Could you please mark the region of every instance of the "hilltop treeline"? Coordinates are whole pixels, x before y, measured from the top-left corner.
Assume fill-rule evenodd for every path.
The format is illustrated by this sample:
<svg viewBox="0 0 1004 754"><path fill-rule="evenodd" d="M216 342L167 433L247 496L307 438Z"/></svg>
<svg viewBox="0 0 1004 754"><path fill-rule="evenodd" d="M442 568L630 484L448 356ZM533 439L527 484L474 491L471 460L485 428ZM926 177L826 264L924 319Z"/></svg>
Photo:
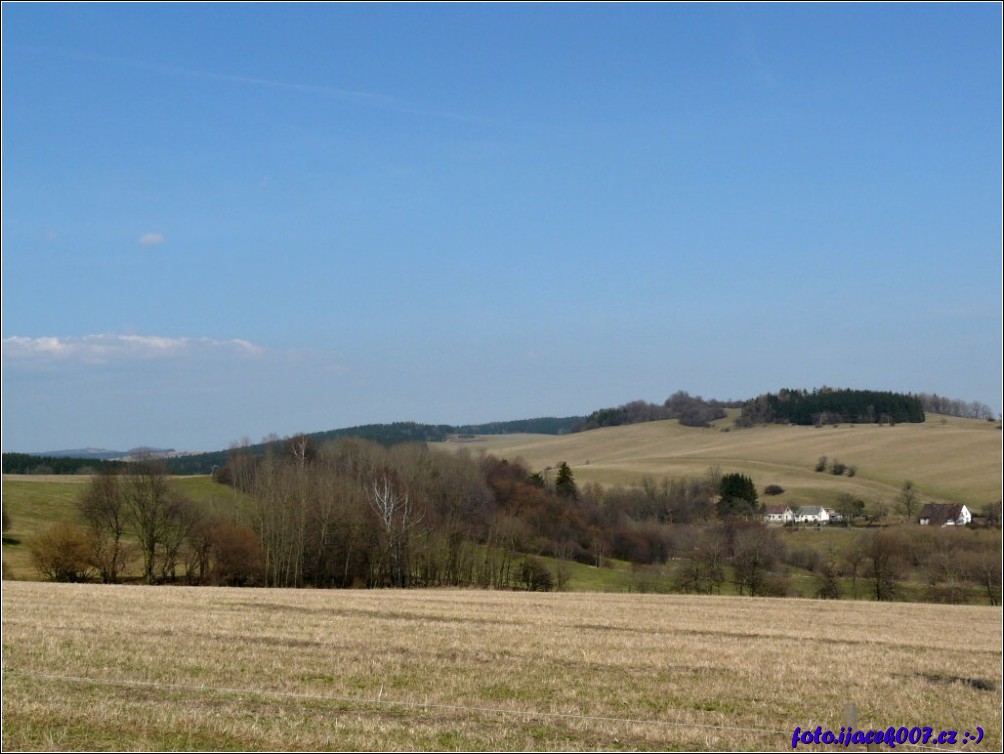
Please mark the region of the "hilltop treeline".
<svg viewBox="0 0 1004 754"><path fill-rule="evenodd" d="M33 474L37 475L46 474L92 474L99 471L114 470L122 470L126 466L125 462L90 458L42 456L20 453L2 453L2 474Z"/></svg>
<svg viewBox="0 0 1004 754"><path fill-rule="evenodd" d="M764 394L742 404L740 417L736 422L737 426L752 426L757 424L774 423L805 425L820 425L844 423L880 423L921 422L925 420L924 408L919 397L895 392L824 388L809 391L802 389L784 389L775 394Z"/></svg>
<svg viewBox="0 0 1004 754"><path fill-rule="evenodd" d="M994 416L993 410L987 404L977 401L967 401L949 398L935 394L921 393L917 395L925 411L944 415L983 420L993 420Z"/></svg>
<svg viewBox="0 0 1004 754"><path fill-rule="evenodd" d="M437 425L408 422L363 425L314 433L305 434L315 445L342 438L357 438L367 440L387 447L404 443L442 442L455 435L487 435L517 433L551 434L555 435L569 433L583 418L582 417L544 417L522 420L461 425ZM230 451L220 451L175 457L166 461L169 470L176 475L207 474L227 463ZM245 444L244 451L256 456L281 450L282 440L273 436L257 444Z"/></svg>
<svg viewBox="0 0 1004 754"><path fill-rule="evenodd" d="M659 420L676 419L685 426L698 427L708 427L712 421L726 417L725 409L739 406L740 402L705 400L699 396L690 396L686 391L678 391L672 395L661 405L638 400L617 407L600 409L592 413L573 428L574 433L604 427L625 425Z"/></svg>

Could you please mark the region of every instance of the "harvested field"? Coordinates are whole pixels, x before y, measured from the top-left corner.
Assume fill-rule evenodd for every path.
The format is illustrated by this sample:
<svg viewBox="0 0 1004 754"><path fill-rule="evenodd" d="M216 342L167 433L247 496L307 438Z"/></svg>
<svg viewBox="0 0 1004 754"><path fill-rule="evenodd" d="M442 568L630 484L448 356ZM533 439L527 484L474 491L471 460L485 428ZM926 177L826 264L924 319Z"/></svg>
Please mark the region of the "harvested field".
<svg viewBox="0 0 1004 754"><path fill-rule="evenodd" d="M983 607L673 596L462 591L300 591L8 583L3 584L3 749L15 749L449 749L639 749L758 750L790 748L793 727L840 729L846 702L858 705L858 727L919 726L985 732L979 750L1001 747L1001 611Z"/></svg>

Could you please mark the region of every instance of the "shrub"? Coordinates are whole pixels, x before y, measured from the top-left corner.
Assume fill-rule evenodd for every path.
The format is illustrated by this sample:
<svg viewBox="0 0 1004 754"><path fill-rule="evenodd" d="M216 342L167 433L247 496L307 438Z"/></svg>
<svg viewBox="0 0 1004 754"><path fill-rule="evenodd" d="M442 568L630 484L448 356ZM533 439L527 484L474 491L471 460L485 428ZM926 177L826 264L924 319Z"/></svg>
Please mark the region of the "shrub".
<svg viewBox="0 0 1004 754"><path fill-rule="evenodd" d="M815 472L822 472L826 470L827 462L826 456L821 456L818 460L815 466Z"/></svg>
<svg viewBox="0 0 1004 754"><path fill-rule="evenodd" d="M787 597L790 591L790 583L787 574L780 572L766 574L755 592L756 596Z"/></svg>
<svg viewBox="0 0 1004 754"><path fill-rule="evenodd" d="M814 572L821 568L821 557L818 551L809 546L803 546L801 547L794 547L789 550L786 561L789 565L809 571Z"/></svg>
<svg viewBox="0 0 1004 754"><path fill-rule="evenodd" d="M835 459L832 464L830 470L833 475L843 475L847 468L845 464Z"/></svg>
<svg viewBox="0 0 1004 754"><path fill-rule="evenodd" d="M254 586L263 583L264 558L260 542L252 530L239 524L223 521L217 523L211 530L211 555L213 563L210 576L212 583L225 586Z"/></svg>
<svg viewBox="0 0 1004 754"><path fill-rule="evenodd" d="M827 563L822 569L822 582L817 591L817 597L824 599L840 599L840 592L836 569Z"/></svg>
<svg viewBox="0 0 1004 754"><path fill-rule="evenodd" d="M42 575L53 581L78 582L87 580L93 574L92 561L92 542L89 533L82 527L63 522L50 527L34 538L29 545L32 560Z"/></svg>
<svg viewBox="0 0 1004 754"><path fill-rule="evenodd" d="M774 496L779 495L784 493L784 489L780 486L775 484L771 484L764 488L764 494L770 496Z"/></svg>
<svg viewBox="0 0 1004 754"><path fill-rule="evenodd" d="M554 587L552 575L543 563L535 558L526 558L521 565L521 579L528 591L552 591Z"/></svg>

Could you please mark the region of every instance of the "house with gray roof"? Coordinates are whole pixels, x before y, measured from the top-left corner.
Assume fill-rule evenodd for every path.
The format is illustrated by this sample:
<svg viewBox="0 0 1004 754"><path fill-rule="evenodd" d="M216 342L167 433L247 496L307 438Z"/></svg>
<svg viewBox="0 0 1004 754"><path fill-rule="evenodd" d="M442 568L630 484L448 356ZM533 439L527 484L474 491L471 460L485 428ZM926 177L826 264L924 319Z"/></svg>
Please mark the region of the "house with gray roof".
<svg viewBox="0 0 1004 754"><path fill-rule="evenodd" d="M926 503L919 514L919 525L943 526L963 526L971 522L972 514L964 504L950 503Z"/></svg>

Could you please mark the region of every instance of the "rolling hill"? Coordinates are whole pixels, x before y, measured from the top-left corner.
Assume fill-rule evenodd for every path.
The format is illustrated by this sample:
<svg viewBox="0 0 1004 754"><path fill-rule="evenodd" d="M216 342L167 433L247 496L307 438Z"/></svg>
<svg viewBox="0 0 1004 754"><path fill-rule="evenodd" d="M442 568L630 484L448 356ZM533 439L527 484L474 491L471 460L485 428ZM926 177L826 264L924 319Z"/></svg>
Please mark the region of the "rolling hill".
<svg viewBox="0 0 1004 754"><path fill-rule="evenodd" d="M735 409L728 416L706 429L686 427L672 420L603 428L581 433L556 436L517 434L478 437L435 443L444 450L484 451L503 457L524 459L533 469L546 469L567 461L579 483L594 482L606 485L638 483L646 476L679 478L705 475L710 467L749 474L759 488L776 483L787 491L777 501L792 504L829 501L844 492L869 500L894 501L905 481L910 479L925 498L963 502L978 507L1001 498L1001 435L1000 423L933 415L922 423L887 426L850 424L822 427L767 425L743 429L732 428ZM855 467L854 478L813 471L821 455Z"/></svg>

